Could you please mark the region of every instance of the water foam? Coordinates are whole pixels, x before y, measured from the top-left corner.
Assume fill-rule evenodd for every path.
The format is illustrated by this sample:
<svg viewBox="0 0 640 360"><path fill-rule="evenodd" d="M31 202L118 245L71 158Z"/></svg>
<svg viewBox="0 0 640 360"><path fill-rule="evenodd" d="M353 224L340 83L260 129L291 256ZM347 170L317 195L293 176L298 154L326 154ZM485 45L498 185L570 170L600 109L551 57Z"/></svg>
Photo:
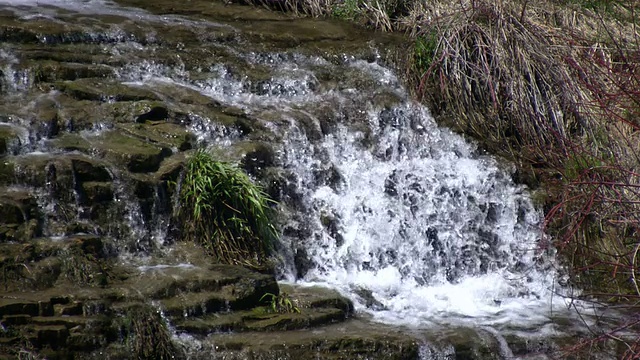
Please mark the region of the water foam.
<svg viewBox="0 0 640 360"><path fill-rule="evenodd" d="M541 214L533 205L524 187L513 184L509 175L494 159L478 154L474 146L447 130L439 128L422 106L408 102L390 110L369 111L368 118L372 133L367 136L344 127L324 139L320 145L313 145L299 135L293 135L284 151L284 163L299 176L298 188L303 194L311 238L303 241L313 265L302 282L328 284L355 298L359 308L384 321L421 326L435 322L449 323L456 322L491 325L548 322L554 283L553 253L538 246L545 235L541 231ZM334 168L340 178L330 183L318 181L318 169ZM369 296L380 304L371 308Z"/></svg>

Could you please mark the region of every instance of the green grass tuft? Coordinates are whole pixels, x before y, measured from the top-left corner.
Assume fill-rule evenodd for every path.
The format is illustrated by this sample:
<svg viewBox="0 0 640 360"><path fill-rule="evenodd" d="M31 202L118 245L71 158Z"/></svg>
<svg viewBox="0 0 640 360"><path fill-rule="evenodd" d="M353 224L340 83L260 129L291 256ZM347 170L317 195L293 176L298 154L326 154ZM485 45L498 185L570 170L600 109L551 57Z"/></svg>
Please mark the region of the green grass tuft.
<svg viewBox="0 0 640 360"><path fill-rule="evenodd" d="M270 205L274 204L260 186L256 185L242 170L231 164L214 160L211 154L203 150L199 150L188 161L179 196L180 202L178 217L183 225L182 238L189 241L194 241L204 246L219 262L257 266L264 264L278 238L278 233L272 222L273 211Z"/></svg>

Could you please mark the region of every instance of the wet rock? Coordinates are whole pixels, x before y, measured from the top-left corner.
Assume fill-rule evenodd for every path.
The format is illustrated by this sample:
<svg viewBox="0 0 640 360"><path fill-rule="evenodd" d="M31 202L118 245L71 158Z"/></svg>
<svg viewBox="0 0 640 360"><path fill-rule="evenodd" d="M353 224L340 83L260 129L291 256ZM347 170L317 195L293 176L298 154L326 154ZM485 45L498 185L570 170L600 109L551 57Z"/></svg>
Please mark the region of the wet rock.
<svg viewBox="0 0 640 360"><path fill-rule="evenodd" d="M37 337L37 341L36 346L39 347L50 346L53 350L65 345L69 333L68 329L63 325L43 325L41 326L34 326L33 329Z"/></svg>
<svg viewBox="0 0 640 360"><path fill-rule="evenodd" d="M39 213L37 201L30 193L19 191L6 191L0 193L0 242L10 240L22 242L39 235L42 229L39 220Z"/></svg>
<svg viewBox="0 0 640 360"><path fill-rule="evenodd" d="M181 171L183 170L186 163L186 157L185 153L178 153L163 160L158 170L154 176L157 181L177 181Z"/></svg>
<svg viewBox="0 0 640 360"><path fill-rule="evenodd" d="M113 76L113 71L111 67L100 64L84 64L68 62L60 62L48 60L34 63L33 71L34 75L34 81L37 83L53 83L57 81L71 81L83 78L104 78Z"/></svg>
<svg viewBox="0 0 640 360"><path fill-rule="evenodd" d="M77 181L82 182L107 182L113 180L110 172L105 165L94 159L91 159L87 157L77 156L70 156L71 164Z"/></svg>
<svg viewBox="0 0 640 360"><path fill-rule="evenodd" d="M299 192L296 186L296 175L292 172L275 167L269 167L264 169L261 175L266 192L273 200L284 203L285 202L295 208L300 209L302 208L302 196Z"/></svg>
<svg viewBox="0 0 640 360"><path fill-rule="evenodd" d="M323 226L327 232L335 241L337 247L344 245L344 239L342 235L342 229L340 225L340 219L332 214L322 214L320 220Z"/></svg>
<svg viewBox="0 0 640 360"><path fill-rule="evenodd" d="M341 310L333 308L320 308L298 313L274 314L259 315L251 318L245 319L245 325L247 330L252 331L275 331L273 330L286 331L303 329L315 326L323 325L345 320L345 315Z"/></svg>
<svg viewBox="0 0 640 360"><path fill-rule="evenodd" d="M247 152L244 156L241 162L243 168L249 173L254 175L258 175L263 173L264 169L273 165L274 163L274 156L272 148L265 144L257 143L255 147Z"/></svg>
<svg viewBox="0 0 640 360"><path fill-rule="evenodd" d="M91 204L108 202L113 200L113 193L112 184L109 182L93 182L89 181L87 182L83 182L81 186L82 191L81 194L81 204L87 205L91 205Z"/></svg>
<svg viewBox="0 0 640 360"><path fill-rule="evenodd" d="M0 185L8 185L14 183L16 178L15 171L15 166L12 160L6 158L0 158Z"/></svg>
<svg viewBox="0 0 640 360"><path fill-rule="evenodd" d="M6 315L2 316L2 318L1 322L3 326L9 326L24 325L30 323L32 317L29 315L20 314L18 315Z"/></svg>
<svg viewBox="0 0 640 360"><path fill-rule="evenodd" d="M355 292L361 299L364 303L367 308L377 311L385 310L386 306L376 299L371 290L363 288L359 288Z"/></svg>
<svg viewBox="0 0 640 360"><path fill-rule="evenodd" d="M294 286L282 284L281 286L281 291L289 295L296 301L297 305L300 309L317 309L324 308L337 309L342 312L342 320L343 320L353 315L354 309L353 303L347 298L343 296L337 291L321 286Z"/></svg>
<svg viewBox="0 0 640 360"><path fill-rule="evenodd" d="M309 257L307 252L305 248L298 248L295 252L294 259L294 263L296 271L296 278L299 279L303 278L312 267L313 267L313 263Z"/></svg>
<svg viewBox="0 0 640 360"><path fill-rule="evenodd" d="M15 128L10 126L0 124L0 157L5 155L15 153L14 149L19 146L21 142L17 132Z"/></svg>
<svg viewBox="0 0 640 360"><path fill-rule="evenodd" d="M89 152L91 148L90 142L83 137L77 134L64 134L52 140L51 143L52 147L60 149L66 151L78 151Z"/></svg>
<svg viewBox="0 0 640 360"><path fill-rule="evenodd" d="M284 292L286 297L298 311L286 312L272 312L269 304L256 307L250 310L218 313L214 315L199 316L191 313L185 313L186 318L176 318L176 327L181 330L204 335L217 331L232 331L236 332L251 331L283 331L308 328L343 321L350 316L353 310L353 306L351 302L334 291L325 288L315 287L302 288L283 285Z"/></svg>
<svg viewBox="0 0 640 360"><path fill-rule="evenodd" d="M79 301L73 301L72 303L64 304L58 304L54 305L54 312L56 316L79 316L83 314L83 303Z"/></svg>
<svg viewBox="0 0 640 360"><path fill-rule="evenodd" d="M99 348L102 343L105 342L104 336L96 336L96 334L72 333L67 337L66 342L66 346L72 351L88 352L97 348Z"/></svg>
<svg viewBox="0 0 640 360"><path fill-rule="evenodd" d="M101 258L106 256L105 245L102 238L97 236L87 235L77 235L64 241L70 250L76 249L80 252L85 254L89 254L96 257Z"/></svg>
<svg viewBox="0 0 640 360"><path fill-rule="evenodd" d="M39 316L39 306L38 302L18 299L4 298L0 298L0 316L11 315L20 315Z"/></svg>
<svg viewBox="0 0 640 360"><path fill-rule="evenodd" d="M135 124L120 124L115 127L128 135L139 139L149 143L181 151L185 151L190 149L196 144L196 137L185 128L184 126L166 122Z"/></svg>
<svg viewBox="0 0 640 360"><path fill-rule="evenodd" d="M136 117L135 122L138 123L144 123L147 121L155 121L166 120L169 115L167 108L160 106L155 106L147 112Z"/></svg>
<svg viewBox="0 0 640 360"><path fill-rule="evenodd" d="M0 199L0 218L3 223L14 224L20 224L24 222L28 219L28 215L25 212L24 205L12 198L4 197Z"/></svg>
<svg viewBox="0 0 640 360"><path fill-rule="evenodd" d="M54 184L71 189L73 188L72 169L70 159L64 156L58 156L51 154L28 154L22 156L13 158L16 181L25 184L38 187L46 187L48 183Z"/></svg>
<svg viewBox="0 0 640 360"><path fill-rule="evenodd" d="M355 321L333 325L329 325L311 332L298 331L290 332L273 330L267 333L261 332L219 333L209 335L202 344L215 343L217 348L213 359L231 359L238 360L247 358L268 360L277 359L312 359L319 358L332 360L363 359L381 360L386 359L394 360L419 359L419 347L418 342L410 337L392 330L370 323Z"/></svg>
<svg viewBox="0 0 640 360"><path fill-rule="evenodd" d="M27 286L34 290L39 289L45 289L54 286L61 273L62 261L57 257L50 256L45 258L29 265L30 280ZM47 307L41 307L40 315L53 313L53 308L48 303Z"/></svg>
<svg viewBox="0 0 640 360"><path fill-rule="evenodd" d="M125 135L117 131L110 131L97 138L92 144L95 149L102 153L105 158L119 164L123 164L130 172L154 172L158 170L159 166L163 159L172 153L169 148L154 145L133 137Z"/></svg>
<svg viewBox="0 0 640 360"><path fill-rule="evenodd" d="M397 187L397 183L398 183L396 171L394 170L391 175L389 175L385 181L384 188L384 192L388 195L394 197L398 195Z"/></svg>
<svg viewBox="0 0 640 360"><path fill-rule="evenodd" d="M56 88L75 99L80 100L85 100L105 102L110 101L139 101L144 100L159 101L160 99L151 91L121 84L121 83L100 78L92 79L80 79L73 81L65 81L55 83Z"/></svg>

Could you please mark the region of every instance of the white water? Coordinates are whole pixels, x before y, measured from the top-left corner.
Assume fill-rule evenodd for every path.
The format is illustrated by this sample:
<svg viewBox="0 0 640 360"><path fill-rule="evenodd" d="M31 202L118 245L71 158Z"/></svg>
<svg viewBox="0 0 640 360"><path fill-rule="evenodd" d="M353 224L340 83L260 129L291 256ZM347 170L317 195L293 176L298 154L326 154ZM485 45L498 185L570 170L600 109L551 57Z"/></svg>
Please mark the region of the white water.
<svg viewBox="0 0 640 360"><path fill-rule="evenodd" d="M474 147L448 131L438 128L426 110L418 105L408 102L393 111L393 125L382 126L378 112L370 112L368 120L375 133L376 143L370 148L361 145L363 135L343 128L314 147L295 134L286 148L285 162L298 176L307 211L304 220L310 227L312 238L305 245L314 265L302 282L326 284L339 289L358 301L359 308L384 321L422 326L432 323L466 322L487 325L541 323L548 321L555 273L548 264L551 260L538 245L543 236L540 230L541 215L533 206L525 189L512 183L509 175L490 158L476 155ZM315 169L334 167L341 176L337 184L318 183ZM367 290L382 306L369 310L357 294ZM328 227L326 218L333 222Z"/></svg>

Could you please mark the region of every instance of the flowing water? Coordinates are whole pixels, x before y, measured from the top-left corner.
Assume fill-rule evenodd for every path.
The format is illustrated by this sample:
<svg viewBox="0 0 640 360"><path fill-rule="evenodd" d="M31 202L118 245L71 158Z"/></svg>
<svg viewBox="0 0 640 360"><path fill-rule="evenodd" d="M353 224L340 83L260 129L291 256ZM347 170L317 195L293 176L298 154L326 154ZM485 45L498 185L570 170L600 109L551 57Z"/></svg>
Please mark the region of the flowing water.
<svg viewBox="0 0 640 360"><path fill-rule="evenodd" d="M17 129L19 135L6 149L13 156L66 152L52 143L59 135L51 135L28 120L35 105L45 97L70 114L75 110L67 106L70 92L56 80L49 91L37 87L45 75L36 73L38 46L58 47L71 64L82 60L82 46L90 43L101 68L92 70L127 91L144 91L166 105L193 136L198 146L207 146L223 158L235 159L249 143L269 148L263 158L260 152L246 152L243 162L257 179L266 183L270 193L278 199L283 232L281 277L288 282L305 285L320 284L334 288L353 300L360 314L369 314L376 321L422 329L450 325L470 326L487 330L501 340L504 358L511 353L501 334L511 332L552 335L564 331L554 322L557 317L572 319L563 298L554 253L541 229L543 218L526 188L511 181L512 167L481 151L471 142L436 124L428 109L412 100L376 45L361 44L354 55L322 47L326 37L308 40L307 46L288 46L287 37L273 41L276 45L265 45L254 26L249 20L224 23L195 16L161 15L104 1L0 1L0 12L19 21L33 21L52 27L21 43L0 43L2 107L1 124ZM152 191L149 202L142 205L130 201L134 194L114 171L114 198L124 203L119 215L129 228L127 237L144 244L132 248L164 247L170 234L164 192ZM103 117L85 125L80 137L91 143L126 121ZM251 122L251 133L222 121L206 110L213 103L241 113ZM40 204L51 219L57 215L54 201L43 195ZM106 91L101 98L102 104L117 104L119 94ZM44 229L44 235L60 236L54 229ZM88 216L78 212L70 217L81 221ZM151 215L143 216L142 206L148 208ZM98 81L89 85L101 89Z"/></svg>

